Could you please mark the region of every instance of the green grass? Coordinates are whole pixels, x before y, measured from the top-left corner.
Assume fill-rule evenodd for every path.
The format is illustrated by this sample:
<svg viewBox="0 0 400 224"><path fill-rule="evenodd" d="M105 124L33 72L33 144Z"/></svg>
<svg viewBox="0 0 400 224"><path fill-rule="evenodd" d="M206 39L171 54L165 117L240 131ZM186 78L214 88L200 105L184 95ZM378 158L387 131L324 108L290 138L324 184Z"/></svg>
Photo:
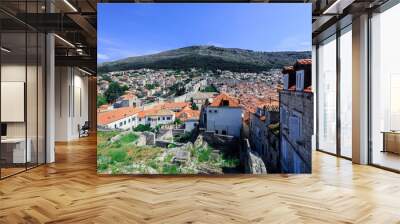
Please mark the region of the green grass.
<svg viewBox="0 0 400 224"><path fill-rule="evenodd" d="M159 162L155 160L152 160L148 161L146 165L156 170L160 169L159 168Z"/></svg>
<svg viewBox="0 0 400 224"><path fill-rule="evenodd" d="M111 158L111 163L116 162L124 162L127 156L127 153L125 149L121 148L122 149L113 149L109 151L109 155Z"/></svg>
<svg viewBox="0 0 400 224"><path fill-rule="evenodd" d="M124 174L133 173L131 174L148 173L154 171L161 174L179 174L183 173L188 174L190 173L195 174L197 171L197 166L207 166L216 169L221 169L225 167L236 167L239 163L239 159L234 156L230 156L214 153L214 149L210 146L206 148L196 148L194 147L190 148L191 156L190 164L174 164L172 160L173 158L173 153L168 153L161 159L162 154L170 150L152 146L138 146L131 143L136 141L139 137L132 133L122 136L119 140L112 143L109 140L121 132L115 131L111 132L98 132L97 169L99 173ZM175 144L170 144L169 147L175 147Z"/></svg>
<svg viewBox="0 0 400 224"><path fill-rule="evenodd" d="M164 164L162 169L162 173L165 174L177 174L179 173L178 168L178 166L174 164Z"/></svg>
<svg viewBox="0 0 400 224"><path fill-rule="evenodd" d="M168 154L165 158L164 156L164 163L170 163L172 161L173 155L172 154Z"/></svg>
<svg viewBox="0 0 400 224"><path fill-rule="evenodd" d="M122 136L120 140L118 141L122 144L128 144L134 142L138 139L138 136L132 133L129 133L129 134Z"/></svg>
<svg viewBox="0 0 400 224"><path fill-rule="evenodd" d="M168 144L167 148L170 149L171 148L175 148L177 145L173 143L169 143L171 144Z"/></svg>
<svg viewBox="0 0 400 224"><path fill-rule="evenodd" d="M197 149L196 152L197 160L200 162L208 162L210 160L210 156L212 152L212 148L208 147L209 148Z"/></svg>

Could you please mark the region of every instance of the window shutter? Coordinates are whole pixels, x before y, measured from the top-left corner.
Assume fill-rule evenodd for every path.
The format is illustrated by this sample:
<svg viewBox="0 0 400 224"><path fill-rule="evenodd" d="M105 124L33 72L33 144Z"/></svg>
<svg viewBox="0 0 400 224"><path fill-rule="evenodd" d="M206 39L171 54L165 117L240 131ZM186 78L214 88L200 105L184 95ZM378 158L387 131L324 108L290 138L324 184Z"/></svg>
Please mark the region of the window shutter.
<svg viewBox="0 0 400 224"><path fill-rule="evenodd" d="M303 91L304 89L304 70L298 70L300 71L296 71L296 90L299 91Z"/></svg>
<svg viewBox="0 0 400 224"><path fill-rule="evenodd" d="M285 74L283 78L284 88L286 91L289 87L288 84L289 86L289 81L288 74Z"/></svg>

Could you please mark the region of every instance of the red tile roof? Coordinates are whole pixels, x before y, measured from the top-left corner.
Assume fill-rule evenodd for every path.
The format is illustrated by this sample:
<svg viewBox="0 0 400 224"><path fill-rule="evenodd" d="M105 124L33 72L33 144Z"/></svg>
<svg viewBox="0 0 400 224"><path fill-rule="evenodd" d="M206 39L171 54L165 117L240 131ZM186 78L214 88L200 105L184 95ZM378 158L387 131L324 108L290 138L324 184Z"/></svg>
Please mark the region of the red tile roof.
<svg viewBox="0 0 400 224"><path fill-rule="evenodd" d="M129 100L137 98L136 95L135 95L132 93L128 93L123 95L120 97L120 98L124 100Z"/></svg>
<svg viewBox="0 0 400 224"><path fill-rule="evenodd" d="M131 116L139 112L141 110L140 109L132 107L124 107L115 109L109 111L99 112L97 116L97 121L99 125L106 125L113 122L123 119L123 118Z"/></svg>
<svg viewBox="0 0 400 224"><path fill-rule="evenodd" d="M160 104L154 107L155 108L168 109L172 110L170 109L179 109L181 110L187 106L191 105L190 104L189 102L165 102L167 103Z"/></svg>
<svg viewBox="0 0 400 224"><path fill-rule="evenodd" d="M180 119L181 121L185 121L189 119L199 119L200 115L200 111L196 110L193 110L188 107L186 107L181 111L176 113L176 117Z"/></svg>
<svg viewBox="0 0 400 224"><path fill-rule="evenodd" d="M240 107L238 99L232 97L225 93L222 93L216 97L210 105L210 106L215 107Z"/></svg>
<svg viewBox="0 0 400 224"><path fill-rule="evenodd" d="M312 59L299 59L295 62L298 64L303 65L311 65L312 63Z"/></svg>
<svg viewBox="0 0 400 224"><path fill-rule="evenodd" d="M284 66L284 67L282 71L283 74L287 74L293 72L294 72L294 70L293 66Z"/></svg>

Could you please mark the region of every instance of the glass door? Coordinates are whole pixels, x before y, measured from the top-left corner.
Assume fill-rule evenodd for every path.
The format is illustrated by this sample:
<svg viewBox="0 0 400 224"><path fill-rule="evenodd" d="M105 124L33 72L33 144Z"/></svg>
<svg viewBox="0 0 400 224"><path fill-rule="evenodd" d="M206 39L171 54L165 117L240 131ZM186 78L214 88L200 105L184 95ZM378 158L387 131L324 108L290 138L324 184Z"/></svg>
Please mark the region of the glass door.
<svg viewBox="0 0 400 224"><path fill-rule="evenodd" d="M340 155L347 158L352 158L352 28L350 24L349 26L344 29L340 32L341 35L339 39L339 52L340 72L340 89L339 93L340 99Z"/></svg>
<svg viewBox="0 0 400 224"><path fill-rule="evenodd" d="M45 162L45 59L46 58L45 47L46 42L45 35L27 24L18 20L7 14L0 12L0 84L0 112L1 133L0 156L0 179L4 178L37 166ZM7 7L16 10L21 16L25 13L44 13L43 7L44 1L33 1L28 2L16 1L8 1L6 2L0 1L0 7Z"/></svg>
<svg viewBox="0 0 400 224"><path fill-rule="evenodd" d="M400 171L400 102L399 98L400 94L400 76L398 55L400 50L400 35L398 27L398 21L400 21L400 3L382 12L374 14L371 20L371 65L370 88L370 138L371 142L370 157L372 164L394 170Z"/></svg>
<svg viewBox="0 0 400 224"><path fill-rule="evenodd" d="M319 45L317 52L318 73L317 108L318 118L317 127L318 133L317 146L318 150L324 151L329 153L336 154L337 146L337 126L336 119L337 121L336 112L337 89L336 82L337 84L336 57L337 48L336 45L336 35L333 35Z"/></svg>

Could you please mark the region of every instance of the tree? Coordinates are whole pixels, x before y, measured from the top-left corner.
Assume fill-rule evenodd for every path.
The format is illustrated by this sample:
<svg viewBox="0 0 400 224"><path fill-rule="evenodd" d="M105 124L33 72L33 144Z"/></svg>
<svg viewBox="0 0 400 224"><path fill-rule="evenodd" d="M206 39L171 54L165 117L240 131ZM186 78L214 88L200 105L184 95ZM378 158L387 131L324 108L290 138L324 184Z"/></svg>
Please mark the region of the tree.
<svg viewBox="0 0 400 224"><path fill-rule="evenodd" d="M104 95L108 103L109 101L109 103L113 102L124 93L124 89L117 83L115 82L111 82L108 88L105 92Z"/></svg>
<svg viewBox="0 0 400 224"><path fill-rule="evenodd" d="M193 110L198 110L199 109L197 105L194 103L192 103L191 108Z"/></svg>
<svg viewBox="0 0 400 224"><path fill-rule="evenodd" d="M178 118L176 118L174 122L174 124L179 125L184 123Z"/></svg>
<svg viewBox="0 0 400 224"><path fill-rule="evenodd" d="M134 131L138 132L151 131L153 130L150 125L146 124L148 125L139 124L138 126L134 128Z"/></svg>
<svg viewBox="0 0 400 224"><path fill-rule="evenodd" d="M218 92L216 88L214 87L216 86L210 85L206 87L202 90L200 91L203 92Z"/></svg>
<svg viewBox="0 0 400 224"><path fill-rule="evenodd" d="M147 84L146 83L145 88L149 90L155 89L156 85L154 84Z"/></svg>
<svg viewBox="0 0 400 224"><path fill-rule="evenodd" d="M177 96L181 96L185 94L185 87L181 86L179 86L175 94Z"/></svg>
<svg viewBox="0 0 400 224"><path fill-rule="evenodd" d="M107 104L107 100L103 95L99 94L98 96L97 94L97 108L98 108L102 105Z"/></svg>
<svg viewBox="0 0 400 224"><path fill-rule="evenodd" d="M109 82L112 82L112 79L108 76L106 74L102 74L101 77L101 79Z"/></svg>
<svg viewBox="0 0 400 224"><path fill-rule="evenodd" d="M122 91L124 92L130 89L129 88L127 85L123 85L125 86L122 86Z"/></svg>

